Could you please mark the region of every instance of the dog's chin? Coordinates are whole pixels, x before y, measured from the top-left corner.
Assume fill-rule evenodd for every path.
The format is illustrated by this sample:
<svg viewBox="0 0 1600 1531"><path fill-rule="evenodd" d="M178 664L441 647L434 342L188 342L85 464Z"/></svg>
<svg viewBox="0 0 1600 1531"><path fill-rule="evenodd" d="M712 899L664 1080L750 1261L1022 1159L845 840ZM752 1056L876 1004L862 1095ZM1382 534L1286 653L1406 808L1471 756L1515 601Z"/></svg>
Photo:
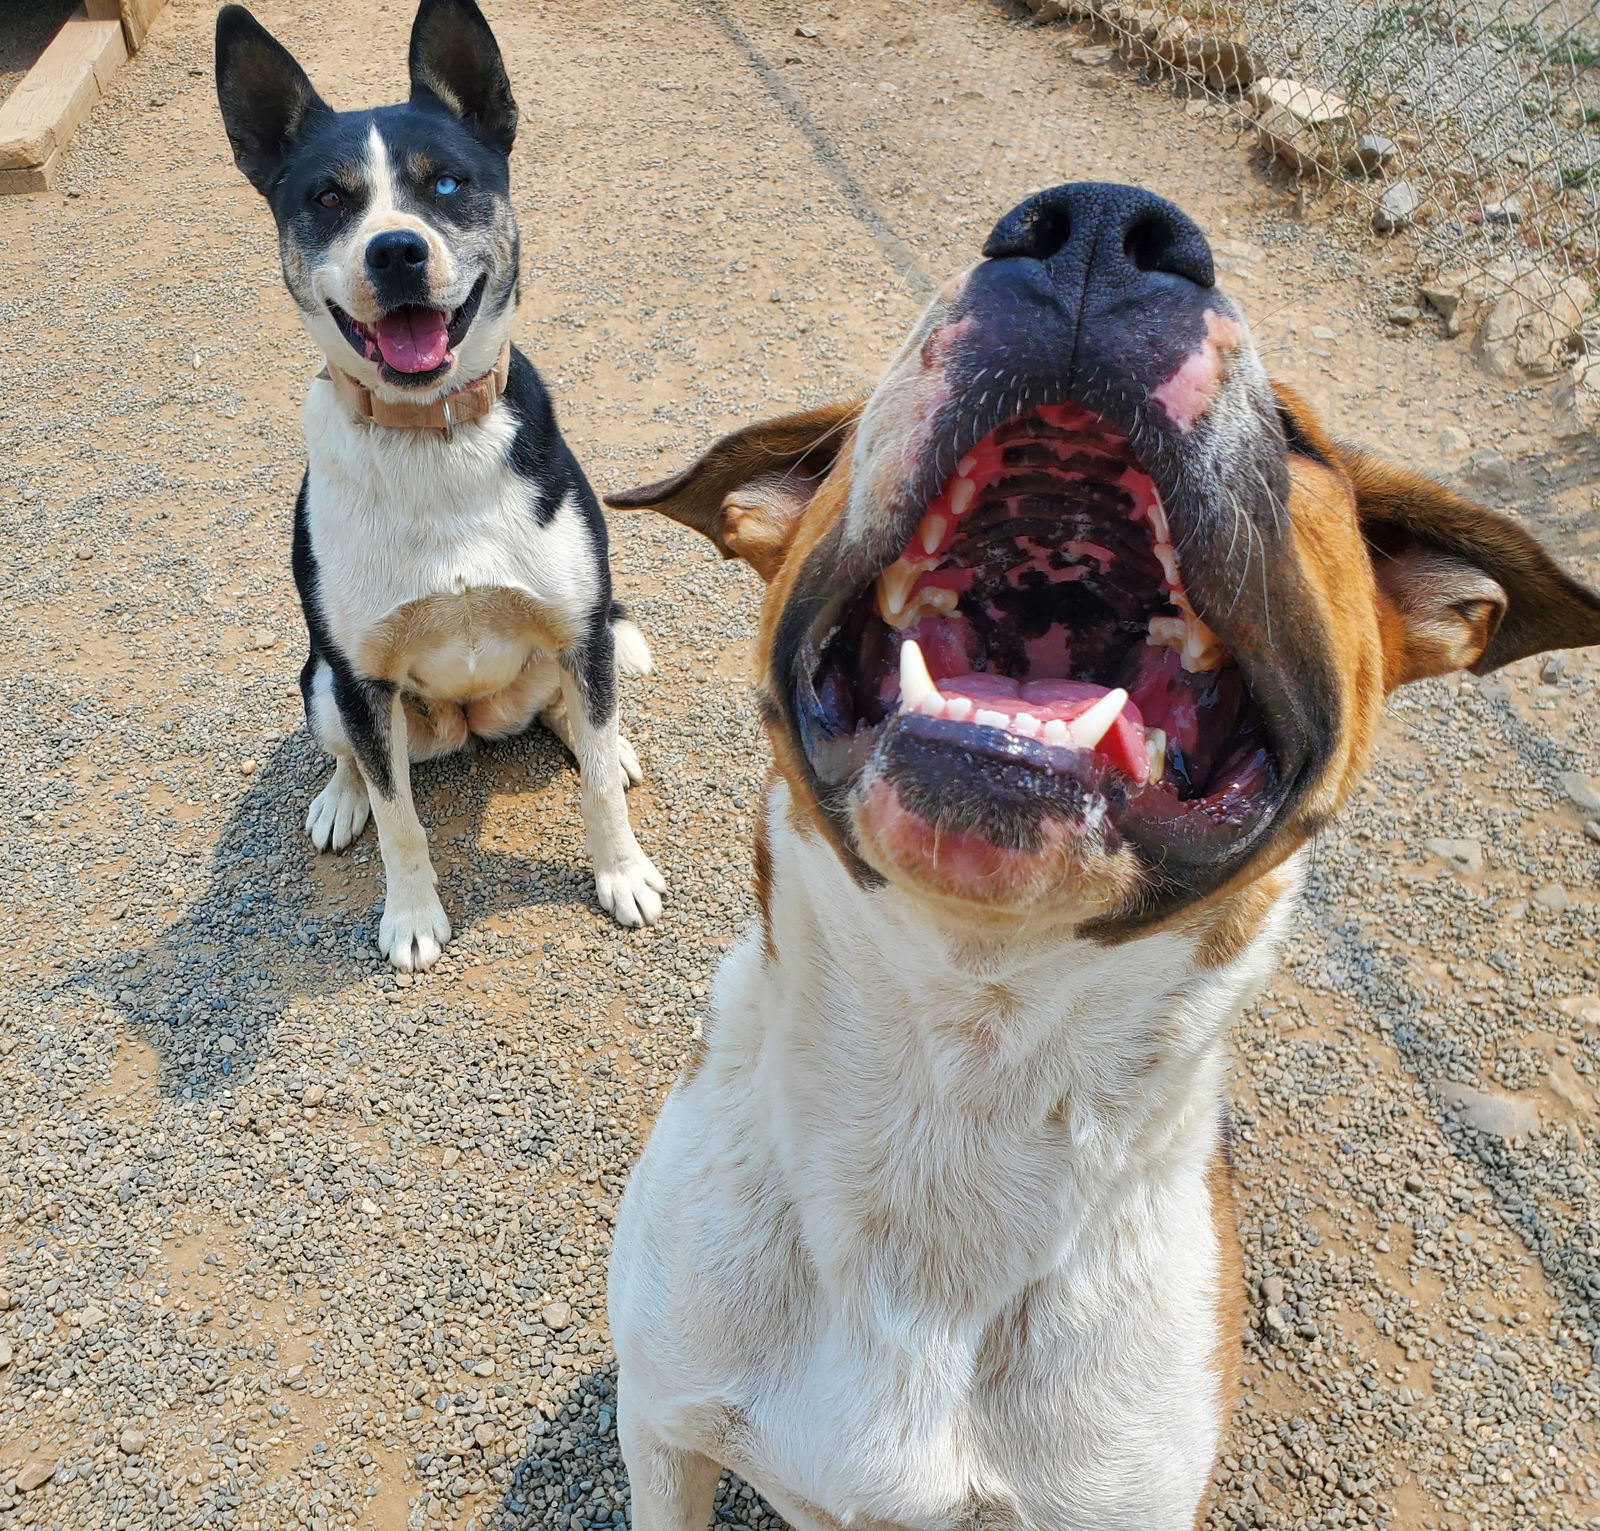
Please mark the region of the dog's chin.
<svg viewBox="0 0 1600 1531"><path fill-rule="evenodd" d="M1104 836L1086 822L1045 816L1004 844L984 828L929 817L908 802L905 794L883 773L869 772L854 792L850 818L856 844L867 863L897 887L980 922L1042 919L1074 926L1121 912L1135 901L1141 876L1135 856L1126 848L1109 849Z"/></svg>
<svg viewBox="0 0 1600 1531"><path fill-rule="evenodd" d="M332 333L317 336L330 362L365 385L410 394L440 392L461 369L461 358L477 328L488 280L487 272L477 278L462 303L448 306L405 305L361 319L330 298L323 303ZM329 328L318 322L317 330Z"/></svg>

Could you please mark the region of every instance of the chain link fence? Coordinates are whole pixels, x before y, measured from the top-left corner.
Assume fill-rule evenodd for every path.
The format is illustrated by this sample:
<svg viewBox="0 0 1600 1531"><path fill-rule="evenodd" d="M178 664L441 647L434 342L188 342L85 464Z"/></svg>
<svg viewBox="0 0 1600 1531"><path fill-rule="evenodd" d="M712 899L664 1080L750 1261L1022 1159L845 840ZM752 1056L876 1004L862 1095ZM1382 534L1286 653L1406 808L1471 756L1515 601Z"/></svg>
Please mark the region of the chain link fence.
<svg viewBox="0 0 1600 1531"><path fill-rule="evenodd" d="M1418 256L1420 305L1436 311L1449 334L1472 325L1485 366L1504 377L1567 377L1591 428L1600 415L1600 13L1595 0L1438 0L1438 4L1373 0L1144 0L1142 7L1094 0L1023 0L1036 22L1088 21L1125 60L1170 74L1207 103L1197 108L1247 119L1262 145L1300 176L1307 192L1365 220L1379 235L1413 240Z"/></svg>

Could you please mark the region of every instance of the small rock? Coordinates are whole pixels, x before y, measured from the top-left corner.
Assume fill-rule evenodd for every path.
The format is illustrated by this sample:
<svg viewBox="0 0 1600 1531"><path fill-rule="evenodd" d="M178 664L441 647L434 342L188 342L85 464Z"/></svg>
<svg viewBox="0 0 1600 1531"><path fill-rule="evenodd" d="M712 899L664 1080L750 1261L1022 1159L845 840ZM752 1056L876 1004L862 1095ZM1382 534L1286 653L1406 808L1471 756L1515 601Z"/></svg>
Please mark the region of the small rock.
<svg viewBox="0 0 1600 1531"><path fill-rule="evenodd" d="M1464 475L1476 483L1495 489L1508 490L1513 486L1513 472L1509 460L1501 453L1491 448L1473 454L1463 466Z"/></svg>
<svg viewBox="0 0 1600 1531"><path fill-rule="evenodd" d="M1399 152L1398 145L1392 140L1377 134L1365 133L1357 138L1342 162L1343 168L1351 173L1373 176L1395 159Z"/></svg>
<svg viewBox="0 0 1600 1531"><path fill-rule="evenodd" d="M1419 285L1419 298L1448 321L1455 315L1462 302L1468 276L1464 271L1443 274Z"/></svg>
<svg viewBox="0 0 1600 1531"><path fill-rule="evenodd" d="M9 1289L0 1288L0 1312L8 1311L14 1304L14 1300L12 1294Z"/></svg>
<svg viewBox="0 0 1600 1531"><path fill-rule="evenodd" d="M11 1343L8 1339L0 1338L0 1369L8 1367L13 1363L14 1353Z"/></svg>
<svg viewBox="0 0 1600 1531"><path fill-rule="evenodd" d="M273 648L279 641L278 633L269 629L257 629L252 636L252 647L259 650L265 650Z"/></svg>
<svg viewBox="0 0 1600 1531"><path fill-rule="evenodd" d="M1423 1191L1425 1183L1420 1175L1412 1172L1406 1175L1403 1182L1403 1187L1406 1192L1413 1194L1419 1194Z"/></svg>
<svg viewBox="0 0 1600 1531"><path fill-rule="evenodd" d="M123 1454L131 1456L138 1455L146 1449L147 1443L147 1437L141 1430L130 1428L123 1431L118 1438L118 1447Z"/></svg>
<svg viewBox="0 0 1600 1531"><path fill-rule="evenodd" d="M445 1149L442 1156L443 1167L447 1169L451 1168L461 1159L461 1151L453 1145Z"/></svg>
<svg viewBox="0 0 1600 1531"><path fill-rule="evenodd" d="M1563 772L1557 777L1560 785L1571 801L1579 808L1587 812L1600 812L1600 792L1593 779L1579 772Z"/></svg>
<svg viewBox="0 0 1600 1531"><path fill-rule="evenodd" d="M1473 875L1481 873L1484 866L1483 852L1480 842L1474 839L1451 839L1435 838L1426 841L1426 849L1460 871Z"/></svg>
<svg viewBox="0 0 1600 1531"><path fill-rule="evenodd" d="M496 1369L494 1361L486 1358L477 1362L471 1369L472 1375L482 1378L487 1378L494 1375Z"/></svg>
<svg viewBox="0 0 1600 1531"><path fill-rule="evenodd" d="M1275 1275L1265 1277L1262 1286L1263 1296L1267 1305L1276 1308L1280 1308L1285 1299L1286 1291L1285 1283L1282 1277Z"/></svg>
<svg viewBox="0 0 1600 1531"><path fill-rule="evenodd" d="M1287 1333L1289 1326L1284 1316L1277 1306L1268 1306L1265 1310L1263 1316L1264 1327L1272 1337L1277 1338Z"/></svg>
<svg viewBox="0 0 1600 1531"><path fill-rule="evenodd" d="M498 1437L498 1432L495 1426L489 1421L482 1421L475 1426L472 1433L474 1441L481 1448L486 1448L493 1444Z"/></svg>
<svg viewBox="0 0 1600 1531"><path fill-rule="evenodd" d="M1417 307L1411 306L1397 307L1390 311L1387 317L1389 323L1398 327L1408 328L1416 324L1421 319L1421 311Z"/></svg>
<svg viewBox="0 0 1600 1531"><path fill-rule="evenodd" d="M47 1483L55 1474L56 1463L34 1460L25 1464L12 1482L14 1489L21 1493L30 1493Z"/></svg>
<svg viewBox="0 0 1600 1531"><path fill-rule="evenodd" d="M560 1331L569 1327L573 1320L572 1310L566 1302L554 1301L543 1309L541 1316L544 1323L551 1331Z"/></svg>
<svg viewBox="0 0 1600 1531"><path fill-rule="evenodd" d="M1504 226L1520 223L1525 217L1525 206L1520 198L1513 196L1502 200L1485 204L1483 210L1484 221Z"/></svg>
<svg viewBox="0 0 1600 1531"><path fill-rule="evenodd" d="M807 39L814 39L819 35L817 29L806 25L796 25L795 31L795 35Z"/></svg>
<svg viewBox="0 0 1600 1531"><path fill-rule="evenodd" d="M220 1052L226 1055L232 1055L237 1049L237 1038L225 1034L217 1039L217 1047Z"/></svg>
<svg viewBox="0 0 1600 1531"><path fill-rule="evenodd" d="M1583 356L1578 359L1564 377L1556 393L1557 434L1569 438L1600 434L1600 356Z"/></svg>
<svg viewBox="0 0 1600 1531"><path fill-rule="evenodd" d="M1584 823L1583 830L1585 836L1596 843L1600 843L1600 820L1589 820Z"/></svg>
<svg viewBox="0 0 1600 1531"><path fill-rule="evenodd" d="M1579 277L1559 278L1537 267L1513 280L1492 306L1478 333L1478 354L1487 371L1507 379L1525 375L1552 377L1558 371L1570 340L1580 329L1590 297L1588 285Z"/></svg>
<svg viewBox="0 0 1600 1531"><path fill-rule="evenodd" d="M1068 50L1068 55L1074 62L1087 66L1102 66L1110 63L1116 56L1115 50L1107 46L1086 46Z"/></svg>
<svg viewBox="0 0 1600 1531"><path fill-rule="evenodd" d="M1420 195L1409 181L1399 180L1386 186L1372 217L1373 229L1379 233L1394 233L1407 226L1412 220L1420 205Z"/></svg>
<svg viewBox="0 0 1600 1531"><path fill-rule="evenodd" d="M1561 653L1548 654L1542 659L1539 672L1541 682L1548 685L1558 685L1565 674L1567 666L1567 657Z"/></svg>
<svg viewBox="0 0 1600 1531"><path fill-rule="evenodd" d="M302 1094L302 1104L307 1107L313 1108L321 1104L326 1097L326 1089L321 1083L313 1083L305 1088Z"/></svg>
<svg viewBox="0 0 1600 1531"><path fill-rule="evenodd" d="M255 773L259 768L259 762L252 758L247 758L242 763L240 767L241 774L248 776Z"/></svg>
<svg viewBox="0 0 1600 1531"><path fill-rule="evenodd" d="M1443 454L1458 455L1469 450L1473 441L1466 431L1457 427L1448 427L1441 431L1436 439L1437 448Z"/></svg>
<svg viewBox="0 0 1600 1531"><path fill-rule="evenodd" d="M1537 890L1533 896L1535 903L1556 912L1562 912L1570 908L1570 900L1566 888L1559 883L1550 883Z"/></svg>

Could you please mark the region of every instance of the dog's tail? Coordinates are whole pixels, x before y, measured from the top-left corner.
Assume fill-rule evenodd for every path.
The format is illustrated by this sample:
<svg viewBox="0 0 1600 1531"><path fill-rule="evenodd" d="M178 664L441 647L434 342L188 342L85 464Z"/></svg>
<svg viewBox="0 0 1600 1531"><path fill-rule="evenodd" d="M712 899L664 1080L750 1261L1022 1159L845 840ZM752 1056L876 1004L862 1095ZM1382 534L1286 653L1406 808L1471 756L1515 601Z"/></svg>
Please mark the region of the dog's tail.
<svg viewBox="0 0 1600 1531"><path fill-rule="evenodd" d="M620 676L630 679L650 674L653 668L651 652L642 632L620 604L614 603L611 609L610 621L615 647L617 669Z"/></svg>

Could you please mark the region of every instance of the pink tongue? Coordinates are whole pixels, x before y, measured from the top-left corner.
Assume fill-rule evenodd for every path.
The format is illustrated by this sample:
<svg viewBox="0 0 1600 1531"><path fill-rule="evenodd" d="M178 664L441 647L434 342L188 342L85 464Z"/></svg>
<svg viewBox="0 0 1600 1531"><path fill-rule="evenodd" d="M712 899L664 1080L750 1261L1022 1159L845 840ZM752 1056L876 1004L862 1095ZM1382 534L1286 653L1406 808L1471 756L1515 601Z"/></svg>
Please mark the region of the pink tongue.
<svg viewBox="0 0 1600 1531"><path fill-rule="evenodd" d="M407 373L418 373L432 370L444 364L449 352L448 333L445 315L433 309L413 306L396 310L380 319L373 327L373 333L384 360L394 370Z"/></svg>

